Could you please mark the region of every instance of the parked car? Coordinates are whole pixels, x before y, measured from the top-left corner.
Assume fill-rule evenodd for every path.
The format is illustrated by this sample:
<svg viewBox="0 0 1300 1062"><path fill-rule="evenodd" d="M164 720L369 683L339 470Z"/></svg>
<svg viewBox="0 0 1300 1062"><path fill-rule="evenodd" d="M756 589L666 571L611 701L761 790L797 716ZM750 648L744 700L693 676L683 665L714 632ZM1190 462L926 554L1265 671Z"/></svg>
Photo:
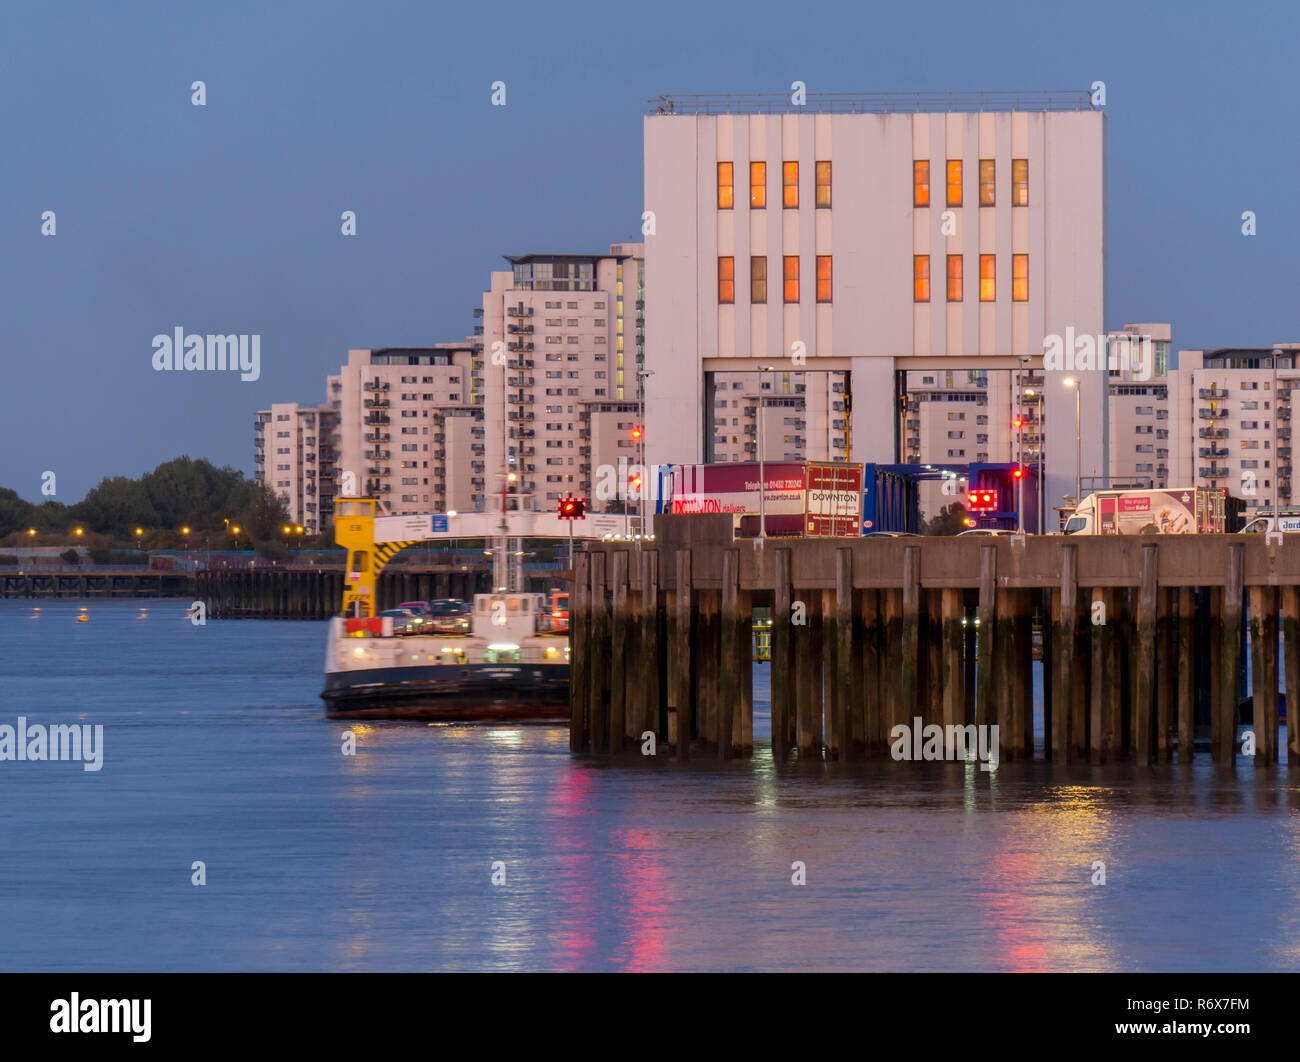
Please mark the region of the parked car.
<svg viewBox="0 0 1300 1062"><path fill-rule="evenodd" d="M994 537L1006 537L1013 536L1017 533L1011 530L1003 529L973 528L958 533L955 537L973 536Z"/></svg>
<svg viewBox="0 0 1300 1062"><path fill-rule="evenodd" d="M392 631L394 635L406 635L422 633L428 630L429 618L422 602L415 602L402 604L395 608L381 611L379 617L392 617Z"/></svg>
<svg viewBox="0 0 1300 1062"><path fill-rule="evenodd" d="M472 607L467 603L458 599L437 599L427 603L429 625L433 633L458 635L470 633L472 625Z"/></svg>

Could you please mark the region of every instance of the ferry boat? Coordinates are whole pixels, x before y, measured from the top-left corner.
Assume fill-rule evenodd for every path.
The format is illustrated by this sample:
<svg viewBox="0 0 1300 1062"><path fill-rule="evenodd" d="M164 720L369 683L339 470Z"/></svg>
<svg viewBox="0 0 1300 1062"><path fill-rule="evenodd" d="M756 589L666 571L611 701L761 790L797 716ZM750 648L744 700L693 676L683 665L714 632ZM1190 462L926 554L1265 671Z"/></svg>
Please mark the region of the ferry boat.
<svg viewBox="0 0 1300 1062"><path fill-rule="evenodd" d="M393 631L394 617L334 617L330 622L322 697L327 717L412 718L451 721L560 721L568 718L569 649L567 628L556 630L547 601L543 594L506 592L474 595L471 629L465 634L398 634Z"/></svg>
<svg viewBox="0 0 1300 1062"><path fill-rule="evenodd" d="M501 535L493 540L495 592L475 594L468 631L444 624L441 630L429 630L405 616L375 615L376 583L385 564L403 548L446 532L437 515L377 516L375 499L339 499L335 508L335 540L348 551L342 611L329 622L322 696L327 716L338 718L403 718L463 722L486 721L535 722L567 720L569 709L569 651L567 594L556 594L551 602L544 595L511 589L504 521Z"/></svg>

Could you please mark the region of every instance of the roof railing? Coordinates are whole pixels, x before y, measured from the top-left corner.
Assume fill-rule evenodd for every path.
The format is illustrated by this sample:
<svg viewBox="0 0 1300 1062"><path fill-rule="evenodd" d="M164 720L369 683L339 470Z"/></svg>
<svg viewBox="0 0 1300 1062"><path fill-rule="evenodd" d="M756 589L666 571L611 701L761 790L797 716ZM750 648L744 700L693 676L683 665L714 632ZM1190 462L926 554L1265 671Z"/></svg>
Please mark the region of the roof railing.
<svg viewBox="0 0 1300 1062"><path fill-rule="evenodd" d="M791 94L666 94L648 100L648 115L794 114L803 113L861 114L1041 111L1083 111L1095 109L1089 91L1084 89L1033 91L834 93L808 93L801 103L795 103Z"/></svg>

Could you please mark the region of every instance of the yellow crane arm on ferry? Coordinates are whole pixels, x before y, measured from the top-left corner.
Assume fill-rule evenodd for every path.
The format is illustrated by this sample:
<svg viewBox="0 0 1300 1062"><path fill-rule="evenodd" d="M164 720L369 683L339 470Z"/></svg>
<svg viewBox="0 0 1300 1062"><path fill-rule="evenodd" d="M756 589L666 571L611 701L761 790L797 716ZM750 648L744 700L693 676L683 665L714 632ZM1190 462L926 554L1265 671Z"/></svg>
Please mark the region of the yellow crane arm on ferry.
<svg viewBox="0 0 1300 1062"><path fill-rule="evenodd" d="M335 500L335 542L348 551L341 615L371 617L375 615L375 590L379 576L386 564L404 548L435 538L489 538L500 535L524 538L565 538L575 531L579 537L596 537L616 527L623 516L599 516L589 521L579 521L579 527L553 513L511 511L507 514L493 513L377 515L376 499L339 497ZM455 522L454 534L448 524L453 518ZM602 519L615 521L612 526L602 523Z"/></svg>

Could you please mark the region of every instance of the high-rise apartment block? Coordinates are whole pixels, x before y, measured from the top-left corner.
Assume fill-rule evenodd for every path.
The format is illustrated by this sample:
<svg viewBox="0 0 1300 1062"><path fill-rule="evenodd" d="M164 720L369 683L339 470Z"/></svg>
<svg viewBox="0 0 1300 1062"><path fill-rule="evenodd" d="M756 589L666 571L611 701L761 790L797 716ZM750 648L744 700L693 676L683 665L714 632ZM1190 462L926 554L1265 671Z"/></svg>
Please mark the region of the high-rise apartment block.
<svg viewBox="0 0 1300 1062"><path fill-rule="evenodd" d="M645 120L645 206L655 231L646 237L647 363L656 373L647 391L647 439L652 461L696 462L743 451L745 395L773 394L756 381L790 373L792 394L803 396L802 427L788 435L805 458L906 461L909 374L964 377L971 371L988 373L990 425L1012 389L1011 372L1040 369L1047 335L1103 334L1104 119L1082 94L934 98L912 96L772 98L664 97ZM1091 428L1082 440L1083 463L1106 468L1106 372L1081 373L1081 408ZM1047 496L1053 500L1074 491L1075 438L1072 430L1047 437ZM1047 421L1074 425L1074 395L1047 380L1040 394ZM968 437L940 449L982 452L973 423ZM730 374L748 374L750 382L734 390Z"/></svg>
<svg viewBox="0 0 1300 1062"><path fill-rule="evenodd" d="M509 490L511 507L550 510L563 495L585 496L597 510L621 508L629 469L638 464L638 441L632 433L639 421L640 369L644 367L644 263L641 244L614 244L608 254L536 254L508 257L512 270L492 273L490 289L483 296L484 419L488 494ZM603 497L596 484L602 465L614 471L613 497Z"/></svg>

